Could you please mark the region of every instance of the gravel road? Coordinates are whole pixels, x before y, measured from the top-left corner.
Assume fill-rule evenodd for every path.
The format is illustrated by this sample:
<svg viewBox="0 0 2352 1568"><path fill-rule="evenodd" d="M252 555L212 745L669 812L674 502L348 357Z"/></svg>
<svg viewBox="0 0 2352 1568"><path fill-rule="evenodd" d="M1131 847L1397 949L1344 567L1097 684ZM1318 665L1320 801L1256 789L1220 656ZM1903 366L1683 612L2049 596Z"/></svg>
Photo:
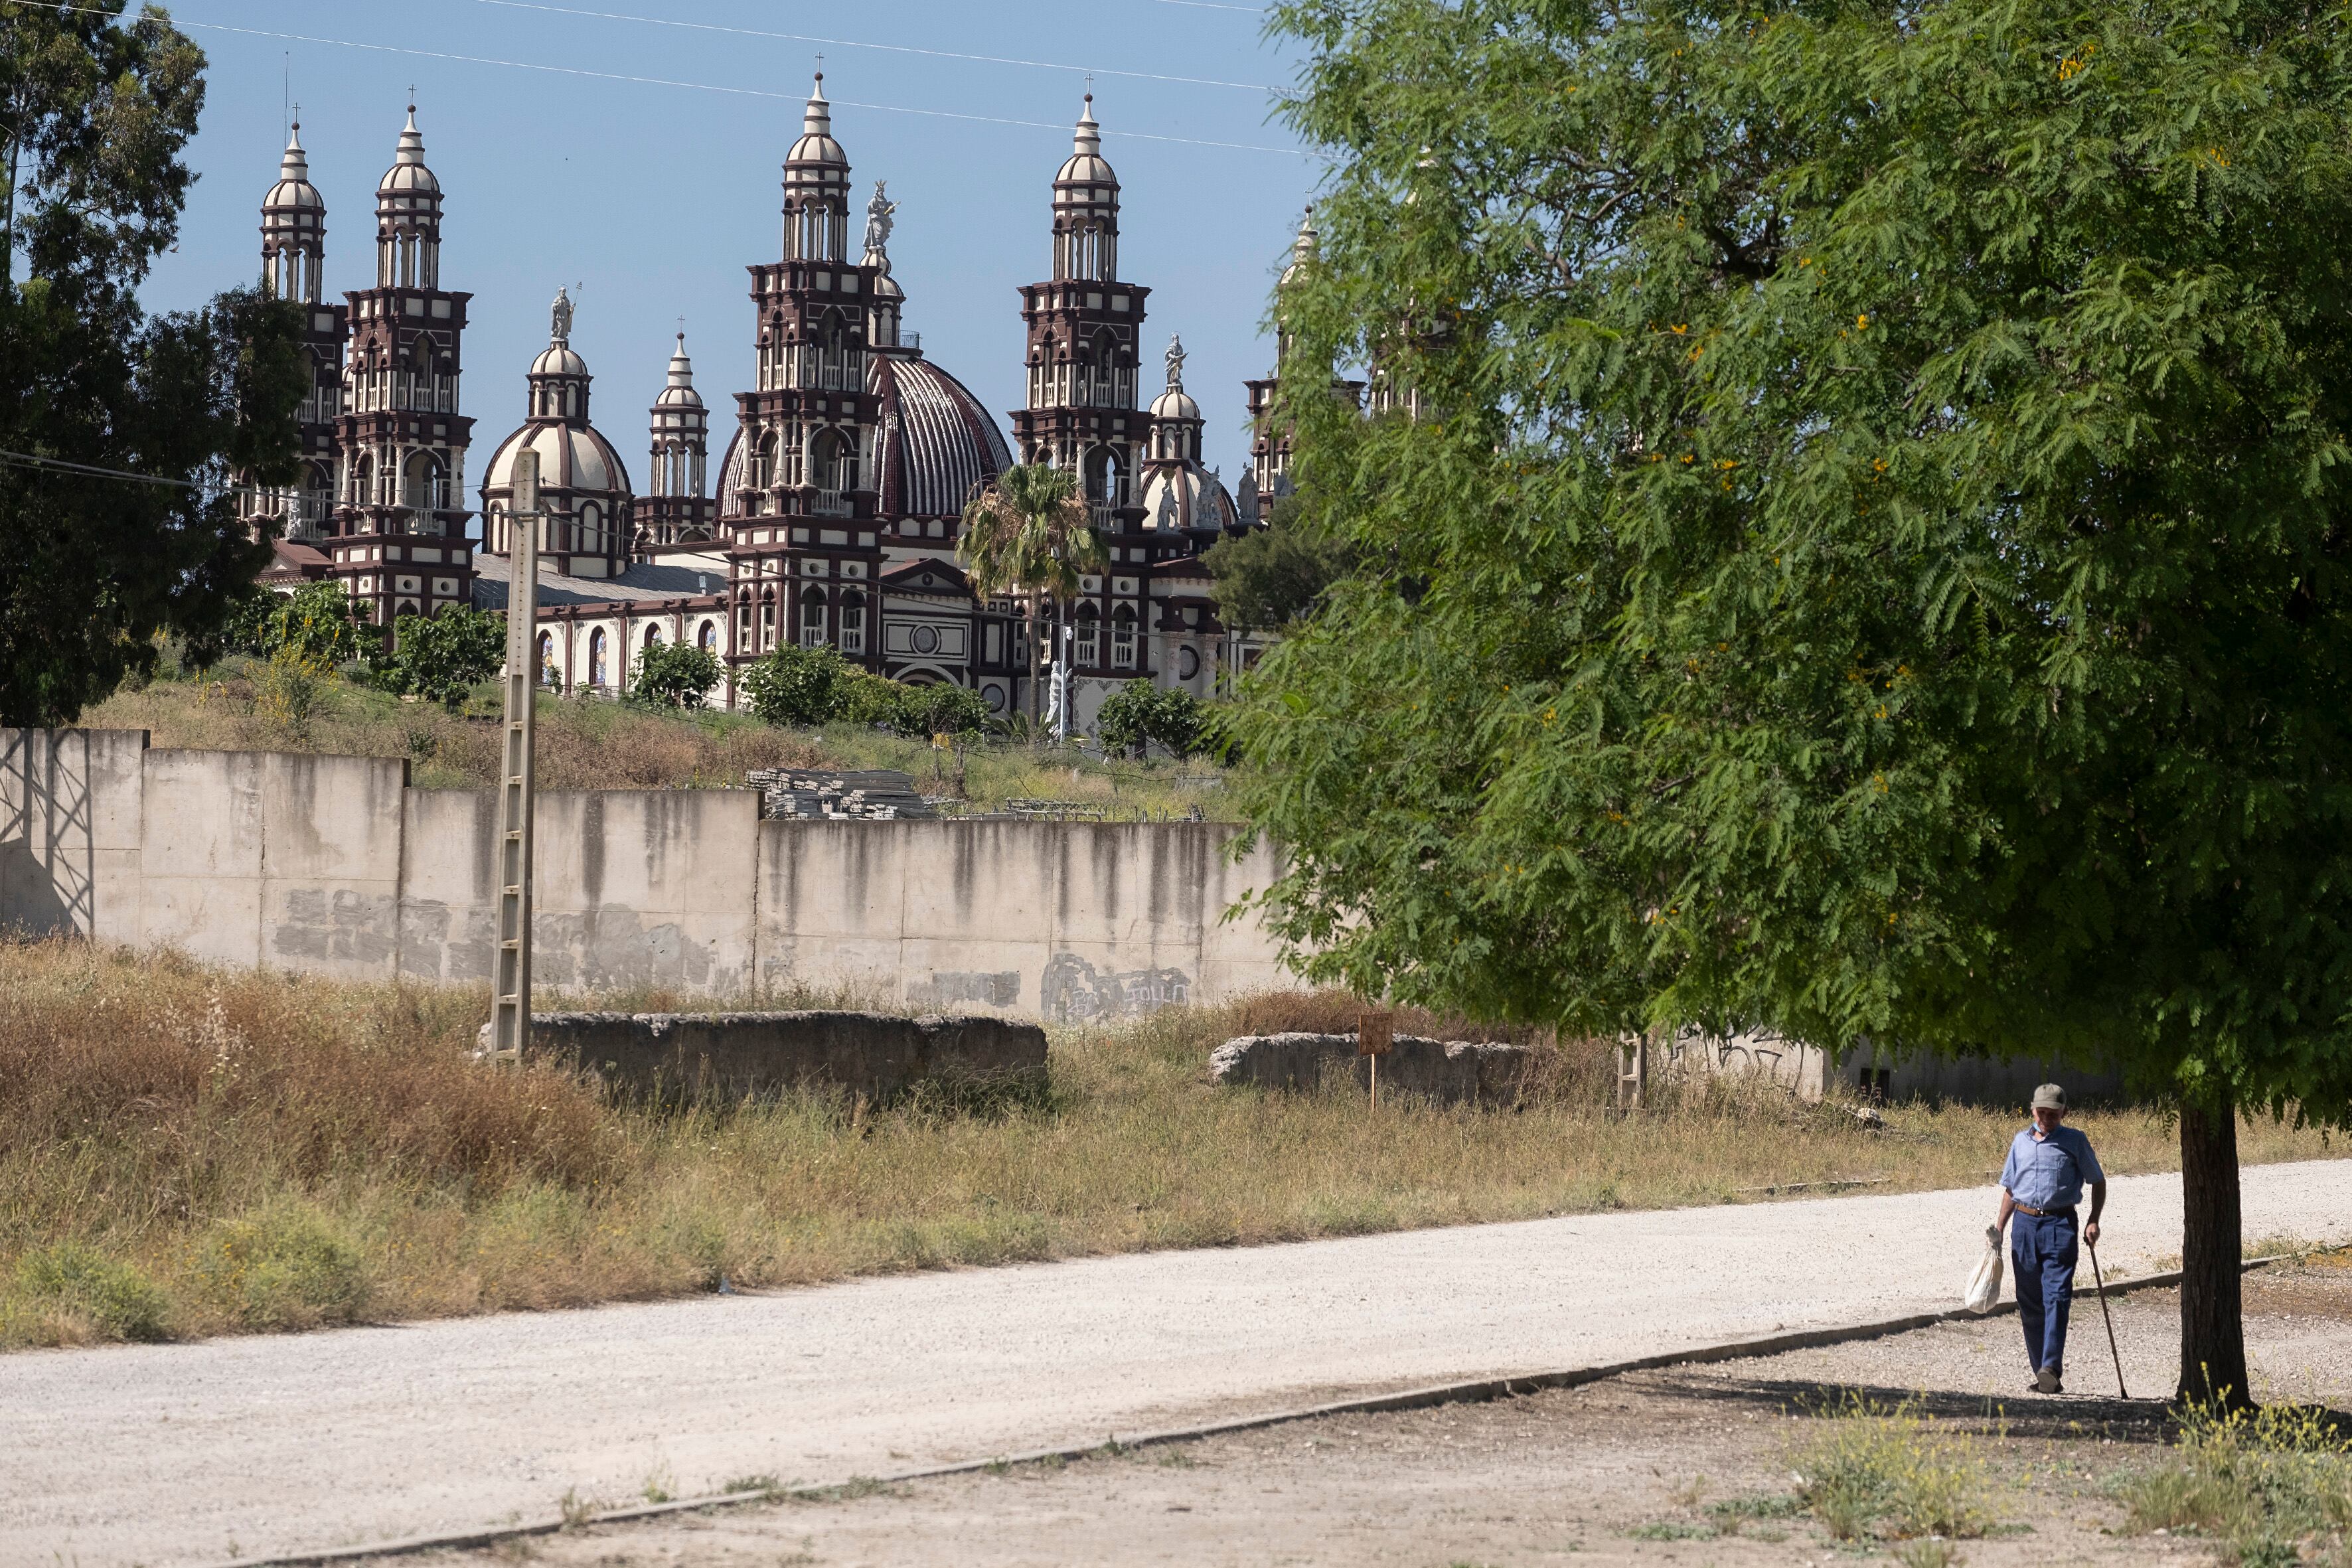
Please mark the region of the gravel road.
<svg viewBox="0 0 2352 1568"><path fill-rule="evenodd" d="M1590 1364L1770 1333L1941 1310L1955 1300L1993 1205L1989 1189L1569 1217L1249 1249L1179 1252L875 1279L788 1292L164 1346L26 1353L0 1359L0 1561L170 1564L397 1536L548 1513L566 1493L619 1502L652 1485L685 1496L749 1474L821 1482L1424 1384ZM2352 1240L2352 1160L2249 1168L2244 1176L2245 1234ZM2179 1180L2149 1175L2116 1181L2102 1256L2113 1272L2139 1272L2179 1252Z"/></svg>

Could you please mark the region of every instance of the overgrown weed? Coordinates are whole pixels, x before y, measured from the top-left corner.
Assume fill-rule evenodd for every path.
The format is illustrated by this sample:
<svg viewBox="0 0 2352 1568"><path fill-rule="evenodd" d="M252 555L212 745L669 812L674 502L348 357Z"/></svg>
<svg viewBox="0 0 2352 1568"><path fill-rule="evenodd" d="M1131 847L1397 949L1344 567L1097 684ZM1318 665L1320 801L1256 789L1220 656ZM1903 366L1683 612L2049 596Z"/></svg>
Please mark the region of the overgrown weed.
<svg viewBox="0 0 2352 1568"><path fill-rule="evenodd" d="M1970 1435L1939 1428L1908 1402L1888 1406L1851 1392L1822 1413L1831 1418L1795 1459L1800 1500L1838 1540L1960 1538L1980 1536L1992 1521L1980 1502L1988 1481L1986 1462Z"/></svg>
<svg viewBox="0 0 2352 1568"><path fill-rule="evenodd" d="M2125 1476L2115 1488L2132 1531L2192 1533L2216 1541L2225 1561L2255 1568L2279 1568L2297 1563L2345 1563L2352 1557L2352 1436L2340 1416L2307 1406L2269 1405L2252 1411L2194 1404L2182 1412L2179 1440L2160 1464Z"/></svg>

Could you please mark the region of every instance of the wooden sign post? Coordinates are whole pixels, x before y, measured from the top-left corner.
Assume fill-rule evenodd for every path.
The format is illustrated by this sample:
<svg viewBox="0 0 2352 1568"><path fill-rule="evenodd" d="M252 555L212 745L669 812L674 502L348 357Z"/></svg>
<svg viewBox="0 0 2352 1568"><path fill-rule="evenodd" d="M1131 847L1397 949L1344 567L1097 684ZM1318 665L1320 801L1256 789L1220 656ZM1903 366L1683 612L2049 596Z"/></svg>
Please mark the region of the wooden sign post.
<svg viewBox="0 0 2352 1568"><path fill-rule="evenodd" d="M1392 1047L1394 1014L1392 1010L1378 1009L1365 1011L1360 1017L1358 1034L1359 1055L1369 1058L1371 1109L1376 1111L1378 1104L1378 1062Z"/></svg>

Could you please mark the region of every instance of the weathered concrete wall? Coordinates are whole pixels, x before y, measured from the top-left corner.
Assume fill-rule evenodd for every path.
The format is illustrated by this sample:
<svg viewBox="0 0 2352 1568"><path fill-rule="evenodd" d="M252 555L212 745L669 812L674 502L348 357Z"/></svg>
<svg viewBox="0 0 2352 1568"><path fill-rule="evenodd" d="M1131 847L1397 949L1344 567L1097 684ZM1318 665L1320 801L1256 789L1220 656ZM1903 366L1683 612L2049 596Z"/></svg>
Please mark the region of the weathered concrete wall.
<svg viewBox="0 0 2352 1568"><path fill-rule="evenodd" d="M990 1016L916 1018L841 1011L787 1011L704 1015L593 1013L535 1014L525 1056L551 1058L584 1069L620 1093L680 1100L736 1100L793 1087L835 1088L870 1099L889 1099L925 1080L986 1081L1028 1079L1042 1085L1046 1068L1046 1039L1039 1025ZM490 1050L490 1026L483 1026L479 1048Z"/></svg>
<svg viewBox="0 0 2352 1568"><path fill-rule="evenodd" d="M873 824L768 821L759 824L756 960L762 983L863 981L879 984L895 1002L925 1008L975 1005L1060 1021L1147 1012L1162 1005L1296 985L1254 919L1223 921L1223 911L1275 876L1274 858L1264 847L1236 863L1225 858L1234 829L1209 824L1119 825L943 820Z"/></svg>
<svg viewBox="0 0 2352 1568"><path fill-rule="evenodd" d="M716 994L800 981L862 985L879 1004L921 1010L985 1010L1058 1021L1121 1015L1295 984L1257 921L1223 914L1276 874L1270 850L1229 861L1232 828L1205 824L1118 825L994 821L761 822L750 791L614 791L545 793L537 803L534 972L539 985L583 990L654 984ZM487 984L493 949L495 800L490 791L409 789L401 761L148 749L142 731L0 731L0 922L130 942L168 943L213 961L339 974Z"/></svg>
<svg viewBox="0 0 2352 1568"><path fill-rule="evenodd" d="M1443 1103L1516 1104L1532 1056L1525 1047L1496 1043L1444 1042L1419 1037L1398 1036L1380 1061L1379 1080L1389 1091L1423 1095ZM1289 1032L1227 1040L1210 1054L1211 1081L1229 1085L1249 1084L1282 1090L1312 1090L1328 1082L1349 1081L1368 1091L1371 1079L1370 1059L1359 1056L1356 1035Z"/></svg>
<svg viewBox="0 0 2352 1568"><path fill-rule="evenodd" d="M125 942L139 941L145 731L0 731L0 924L33 934L77 934Z"/></svg>

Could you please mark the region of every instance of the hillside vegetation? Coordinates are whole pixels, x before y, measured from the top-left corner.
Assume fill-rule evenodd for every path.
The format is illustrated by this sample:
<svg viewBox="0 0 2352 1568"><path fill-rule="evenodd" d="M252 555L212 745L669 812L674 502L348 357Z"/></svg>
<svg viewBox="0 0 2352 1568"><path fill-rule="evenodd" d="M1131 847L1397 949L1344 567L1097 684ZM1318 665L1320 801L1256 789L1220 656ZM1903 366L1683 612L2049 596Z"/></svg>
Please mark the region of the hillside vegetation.
<svg viewBox="0 0 2352 1568"><path fill-rule="evenodd" d="M929 743L842 722L812 731L772 727L745 713L656 708L631 702L549 696L541 698L537 732L538 781L543 789L730 787L753 768L896 769L914 775L919 790L961 803L948 809L994 810L1009 800L1057 800L1121 816L1202 816L1211 820L1234 820L1216 765L1200 758L1184 763L1108 760L1075 749L1034 748L1017 742L975 738L953 752L936 752ZM81 715L83 727L146 729L158 747L289 751L409 758L419 787L479 787L496 783L499 695L486 684L457 712L331 677L289 700L282 673L262 659L236 657L208 672L176 676L122 689Z"/></svg>
<svg viewBox="0 0 2352 1568"><path fill-rule="evenodd" d="M0 1346L154 1338L572 1305L882 1272L1181 1247L1250 1244L1577 1212L1723 1202L1771 1184L1866 1177L1881 1191L1988 1184L2016 1121L2002 1111L1900 1104L1874 1130L1840 1104L1803 1107L1778 1091L1719 1080L1664 1091L1646 1115L1614 1116L1608 1049L1562 1048L1542 1064L1540 1093L1518 1111L1444 1109L1397 1096L1374 1114L1353 1091L1291 1095L1212 1087L1207 1052L1232 1034L1339 1026L1355 1006L1342 998L1289 994L1050 1031L1051 1091L1006 1102L925 1096L883 1107L813 1095L669 1114L615 1105L553 1068L486 1068L467 1058L488 999L482 989L342 984L47 941L0 949ZM2091 1110L2079 1118L2116 1173L2168 1169L2176 1142L2153 1113ZM2322 1154L2322 1139L2255 1119L2242 1130L2248 1162ZM681 997L648 994L542 1000L635 1008L677 1007ZM858 1000L797 992L694 1004L779 1005ZM1452 1035L1442 1022L1408 1015L1400 1027Z"/></svg>

